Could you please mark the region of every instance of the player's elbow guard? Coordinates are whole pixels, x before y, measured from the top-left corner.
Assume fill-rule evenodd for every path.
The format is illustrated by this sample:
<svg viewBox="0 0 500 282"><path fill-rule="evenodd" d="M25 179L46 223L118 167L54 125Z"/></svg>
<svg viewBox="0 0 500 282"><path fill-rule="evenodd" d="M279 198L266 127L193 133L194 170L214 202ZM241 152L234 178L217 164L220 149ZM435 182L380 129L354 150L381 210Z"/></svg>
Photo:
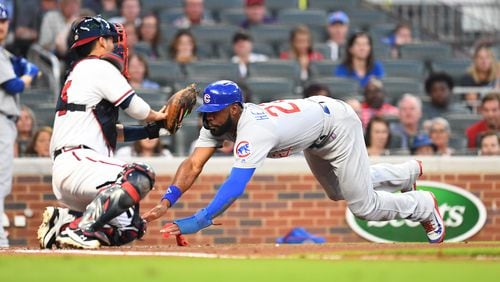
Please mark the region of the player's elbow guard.
<svg viewBox="0 0 500 282"><path fill-rule="evenodd" d="M213 224L212 220L210 219L206 210L207 209L201 209L193 215L193 216L177 220L173 222L178 225L181 234L190 234L198 232L198 231L207 227Z"/></svg>

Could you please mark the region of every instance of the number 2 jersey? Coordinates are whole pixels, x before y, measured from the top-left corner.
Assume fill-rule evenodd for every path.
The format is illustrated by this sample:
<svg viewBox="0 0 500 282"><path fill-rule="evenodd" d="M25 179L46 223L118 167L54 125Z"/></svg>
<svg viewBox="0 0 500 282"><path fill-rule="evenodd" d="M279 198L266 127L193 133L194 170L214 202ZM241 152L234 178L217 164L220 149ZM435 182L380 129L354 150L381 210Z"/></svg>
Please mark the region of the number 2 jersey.
<svg viewBox="0 0 500 282"><path fill-rule="evenodd" d="M244 108L237 126L236 137L231 137L226 134L219 137L214 136L205 128L201 128L199 138L196 143L196 147L220 147L225 138L235 142L233 151L235 159L234 167L243 168L255 168L261 166L266 157L273 158L287 157L300 152L308 148L318 140L324 131L324 120L326 115L330 115L329 109L320 102L333 99L318 96L304 99L283 100L260 104L245 103Z"/></svg>

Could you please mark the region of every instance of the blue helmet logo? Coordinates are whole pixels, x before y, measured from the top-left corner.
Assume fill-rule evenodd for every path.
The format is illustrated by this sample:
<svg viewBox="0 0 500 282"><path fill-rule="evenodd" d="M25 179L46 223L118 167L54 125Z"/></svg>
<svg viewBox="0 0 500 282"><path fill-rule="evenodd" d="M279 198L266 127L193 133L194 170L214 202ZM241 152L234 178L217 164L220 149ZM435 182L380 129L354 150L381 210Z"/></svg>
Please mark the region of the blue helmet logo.
<svg viewBox="0 0 500 282"><path fill-rule="evenodd" d="M222 110L230 105L234 103L243 103L243 100L241 90L237 84L231 81L227 80L221 80L213 83L209 85L204 89L203 96L203 104L196 111L203 112L216 112Z"/></svg>

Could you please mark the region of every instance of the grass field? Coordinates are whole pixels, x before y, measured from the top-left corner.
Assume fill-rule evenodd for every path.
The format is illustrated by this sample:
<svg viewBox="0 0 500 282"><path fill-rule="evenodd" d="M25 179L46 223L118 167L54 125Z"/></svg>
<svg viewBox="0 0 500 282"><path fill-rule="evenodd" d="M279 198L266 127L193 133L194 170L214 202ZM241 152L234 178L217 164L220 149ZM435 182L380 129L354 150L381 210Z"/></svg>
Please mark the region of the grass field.
<svg viewBox="0 0 500 282"><path fill-rule="evenodd" d="M389 282L438 281L442 282L451 281L455 282L464 281L499 281L500 273L500 246L494 246L490 248L476 247L445 249L433 249L411 250L399 249L366 251L343 251L331 254L317 254L311 253L275 258L244 258L222 259L168 257L148 255L142 256L130 256L118 255L108 256L94 255L56 254L48 253L36 254L0 253L0 282L21 281L68 281L72 282L89 281L123 282L128 281L177 281L181 282L200 281L262 282L269 281L299 281L303 282L322 281L378 281Z"/></svg>

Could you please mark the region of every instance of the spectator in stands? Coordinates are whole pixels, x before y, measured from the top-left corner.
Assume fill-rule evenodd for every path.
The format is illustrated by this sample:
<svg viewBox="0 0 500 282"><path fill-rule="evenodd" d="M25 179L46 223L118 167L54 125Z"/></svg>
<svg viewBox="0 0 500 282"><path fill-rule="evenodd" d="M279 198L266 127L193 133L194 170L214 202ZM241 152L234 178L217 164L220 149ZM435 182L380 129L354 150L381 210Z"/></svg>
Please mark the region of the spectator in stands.
<svg viewBox="0 0 500 282"><path fill-rule="evenodd" d="M488 131L483 133L480 142L480 146L479 155L484 156L499 156L500 154L500 134L496 131Z"/></svg>
<svg viewBox="0 0 500 282"><path fill-rule="evenodd" d="M345 57L342 63L335 70L334 75L340 77L345 77L357 80L359 82L360 86L364 88L372 76L381 79L384 75L384 70L381 62L375 59L373 53L373 47L372 40L369 34L365 32L357 32L350 37L347 43Z"/></svg>
<svg viewBox="0 0 500 282"><path fill-rule="evenodd" d="M480 43L474 51L472 65L467 69L467 73L461 78L460 85L466 87L485 87L489 86L493 87L499 71L500 71L494 53L489 44L485 43ZM479 104L480 94L476 92L469 92L464 95L464 99L471 111L475 114L475 107Z"/></svg>
<svg viewBox="0 0 500 282"><path fill-rule="evenodd" d="M161 33L160 22L157 16L152 13L150 13L142 17L141 23L138 29L138 38L139 42L143 42L147 43L150 48L150 54L148 54L150 59L157 59L166 57L166 54L164 52L164 48L160 45L161 37Z"/></svg>
<svg viewBox="0 0 500 282"><path fill-rule="evenodd" d="M127 36L127 43L129 54L135 53L134 52L134 47L137 43L139 41L138 36L138 31L134 23L125 23L124 26L124 31L126 32Z"/></svg>
<svg viewBox="0 0 500 282"><path fill-rule="evenodd" d="M165 148L160 138L151 139L147 139L142 139L134 142L133 145L123 147L117 150L116 155L117 158L142 157L158 157L173 158L172 154L169 150Z"/></svg>
<svg viewBox="0 0 500 282"><path fill-rule="evenodd" d="M449 156L453 154L455 150L449 146L449 144L451 133L451 129L449 124L447 120L441 117L434 117L430 123L429 134L433 144L435 144L436 148L436 154L443 156Z"/></svg>
<svg viewBox="0 0 500 282"><path fill-rule="evenodd" d="M130 77L129 82L131 86L135 89L145 89L156 90L160 89L160 85L157 83L148 79L148 63L144 56L140 54L133 54L129 56L129 71Z"/></svg>
<svg viewBox="0 0 500 282"><path fill-rule="evenodd" d="M14 23L13 25L15 38L13 44L7 48L15 54L26 58L30 46L37 41L39 35L39 31L43 15L50 10L58 9L58 4L56 0L47 0L43 1L35 0L24 0L21 5L15 5L15 14L13 18Z"/></svg>
<svg viewBox="0 0 500 282"><path fill-rule="evenodd" d="M65 32L66 36L71 24L80 16L81 0L61 0L59 8L60 9L49 11L45 14L42 20L40 31L40 36L38 42L41 46L47 50L55 53L62 58L65 54L67 46L66 41L63 40L64 43L59 45L59 48L62 48L60 53L56 49L56 38L61 32Z"/></svg>
<svg viewBox="0 0 500 282"><path fill-rule="evenodd" d="M391 141L391 136L390 131L389 124L384 118L376 116L369 121L366 128L365 142L369 156L385 156L390 154L388 149Z"/></svg>
<svg viewBox="0 0 500 282"><path fill-rule="evenodd" d="M346 103L351 106L360 119L361 119L361 114L362 110L361 109L361 105L360 101L356 98L354 97L350 97L345 100Z"/></svg>
<svg viewBox="0 0 500 282"><path fill-rule="evenodd" d="M372 77L364 89L364 100L361 105L361 119L364 129L370 120L371 119L376 116L380 117L397 116L399 115L399 111L397 107L385 102L385 98L383 84L381 81L373 77Z"/></svg>
<svg viewBox="0 0 500 282"><path fill-rule="evenodd" d="M284 51L280 54L280 58L286 60L291 60L289 59L297 60L300 66L300 79L304 81L308 79L310 75L310 70L309 66L311 61L320 61L324 59L323 55L319 52L315 51L313 45L312 36L309 28L305 25L300 24L293 28L290 34L290 50Z"/></svg>
<svg viewBox="0 0 500 282"><path fill-rule="evenodd" d="M420 121L422 116L422 103L420 99L416 96L406 93L408 94L404 94L398 104L399 112L399 122L391 124L391 132L392 136L401 140L399 148L404 149L411 149L415 138L421 131L420 125Z"/></svg>
<svg viewBox="0 0 500 282"><path fill-rule="evenodd" d="M411 146L411 150L410 151L412 155L429 156L435 155L436 151L436 146L432 141L427 134L420 134L415 137L413 142Z"/></svg>
<svg viewBox="0 0 500 282"><path fill-rule="evenodd" d="M239 74L241 78L246 78L248 75L248 64L256 62L263 62L268 60L268 57L266 55L254 53L252 52L253 46L253 41L251 36L247 32L243 31L238 31L240 32L235 33L232 40L234 56L231 59L231 61L239 66Z"/></svg>
<svg viewBox="0 0 500 282"><path fill-rule="evenodd" d="M197 25L210 25L214 24L214 22L210 15L204 11L204 0L184 0L184 15L178 18L173 21L173 25L178 28L186 29Z"/></svg>
<svg viewBox="0 0 500 282"><path fill-rule="evenodd" d="M169 47L169 55L171 59L179 64L184 74L186 74L185 65L197 60L197 50L196 41L193 35L189 30L185 29L180 29L176 34L172 40Z"/></svg>
<svg viewBox="0 0 500 282"><path fill-rule="evenodd" d="M426 79L425 84L425 90L428 96L430 96L430 104L426 105L424 113L424 119L432 119L443 115L447 113L461 113L465 114L469 112L465 107L457 103L453 103L453 88L454 86L453 79L447 74L443 72L441 73L433 73Z"/></svg>
<svg viewBox="0 0 500 282"><path fill-rule="evenodd" d="M309 85L303 90L303 98L307 98L313 96L321 96L332 97L331 93L328 87L325 85L318 83L313 83Z"/></svg>
<svg viewBox="0 0 500 282"><path fill-rule="evenodd" d="M14 152L14 157L19 157L23 156L26 149L30 140L32 140L36 125L36 120L35 115L32 109L25 105L22 105L19 117L16 123L17 131L17 135Z"/></svg>
<svg viewBox="0 0 500 282"><path fill-rule="evenodd" d="M250 27L265 24L271 24L275 23L275 19L272 17L266 15L265 0L245 0L244 12L246 17L240 25L242 28L247 29L252 28Z"/></svg>
<svg viewBox="0 0 500 282"><path fill-rule="evenodd" d="M119 15L119 10L117 0L85 0L83 4L84 7L92 9L95 13L100 15L104 18L106 19L116 17L120 16Z"/></svg>
<svg viewBox="0 0 500 282"><path fill-rule="evenodd" d="M340 59L340 53L341 48L345 45L349 29L349 19L346 13L342 11L337 11L330 14L328 18L328 24L327 29L328 35L328 39L326 43L330 49L331 56L331 60L335 61Z"/></svg>
<svg viewBox="0 0 500 282"><path fill-rule="evenodd" d="M122 24L133 23L137 28L140 24L141 20L140 16L141 12L141 4L139 0L122 0L119 4L120 16L111 18L110 17L109 22L116 23L120 23Z"/></svg>
<svg viewBox="0 0 500 282"><path fill-rule="evenodd" d="M27 147L24 156L29 157L50 157L50 142L52 134L52 128L48 126L44 126L37 130Z"/></svg>
<svg viewBox="0 0 500 282"><path fill-rule="evenodd" d="M468 148L476 148L479 143L479 139L482 133L489 130L500 130L500 93L490 93L483 97L481 104L481 109L480 109L483 120L475 123L466 129L465 133L468 139Z"/></svg>
<svg viewBox="0 0 500 282"><path fill-rule="evenodd" d="M384 43L388 44L391 48L391 57L395 59L400 58L399 47L405 44L408 44L413 42L412 30L411 26L407 23L399 23L391 34L382 40Z"/></svg>

